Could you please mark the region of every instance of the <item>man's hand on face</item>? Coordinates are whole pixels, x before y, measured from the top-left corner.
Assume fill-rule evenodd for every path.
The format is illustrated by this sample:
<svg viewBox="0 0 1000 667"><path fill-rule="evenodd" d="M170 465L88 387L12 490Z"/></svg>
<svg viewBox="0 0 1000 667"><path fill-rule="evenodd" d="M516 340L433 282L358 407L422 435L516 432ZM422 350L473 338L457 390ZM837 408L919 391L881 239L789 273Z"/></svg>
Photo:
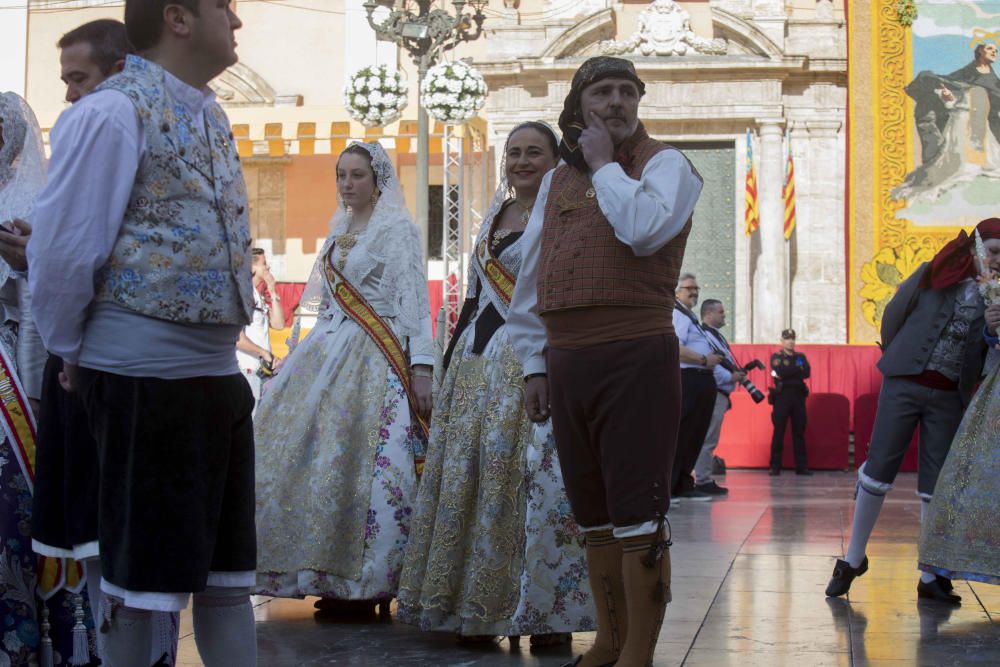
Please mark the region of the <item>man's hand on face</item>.
<svg viewBox="0 0 1000 667"><path fill-rule="evenodd" d="M603 119L598 116L595 112L591 111L587 120L587 126L579 138L579 144L585 160L593 173L612 161L614 157L614 145L612 137Z"/></svg>
<svg viewBox="0 0 1000 667"><path fill-rule="evenodd" d="M15 271L27 271L26 247L31 235L32 228L30 224L20 219L15 219L0 225L0 255Z"/></svg>
<svg viewBox="0 0 1000 667"><path fill-rule="evenodd" d="M276 285L276 279L271 272L269 265L262 270L262 277L265 283L269 290L273 292Z"/></svg>

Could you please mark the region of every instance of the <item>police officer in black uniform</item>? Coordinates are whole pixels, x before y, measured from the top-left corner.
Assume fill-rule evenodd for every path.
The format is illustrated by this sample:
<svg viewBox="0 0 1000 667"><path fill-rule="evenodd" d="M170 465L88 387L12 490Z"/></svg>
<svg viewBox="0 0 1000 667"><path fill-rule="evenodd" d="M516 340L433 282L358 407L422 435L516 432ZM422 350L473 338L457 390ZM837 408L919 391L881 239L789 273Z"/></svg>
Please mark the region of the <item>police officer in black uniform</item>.
<svg viewBox="0 0 1000 667"><path fill-rule="evenodd" d="M782 349L771 355L770 362L771 374L774 384L770 391L769 402L773 405L772 420L774 428L771 445L770 470L769 475L774 476L780 475L782 463L782 452L786 423L791 419L796 469L797 475L812 475L808 469L805 438L806 418L806 398L809 392L803 380L810 378L810 366L804 354L795 351L796 335L794 330L786 329L781 333Z"/></svg>

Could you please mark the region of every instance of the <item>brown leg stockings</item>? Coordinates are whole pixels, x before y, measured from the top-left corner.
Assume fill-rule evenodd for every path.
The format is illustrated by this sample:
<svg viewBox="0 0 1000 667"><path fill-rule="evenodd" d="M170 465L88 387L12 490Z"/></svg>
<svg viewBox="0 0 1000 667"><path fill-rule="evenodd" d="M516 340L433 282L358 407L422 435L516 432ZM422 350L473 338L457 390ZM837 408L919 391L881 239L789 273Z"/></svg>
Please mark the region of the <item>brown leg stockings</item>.
<svg viewBox="0 0 1000 667"><path fill-rule="evenodd" d="M611 529L586 533L586 550L590 583L597 613L597 634L593 647L582 656L578 667L603 667L614 664L623 647L628 630L628 618L626 608L626 597L622 579L622 544L612 534Z"/></svg>

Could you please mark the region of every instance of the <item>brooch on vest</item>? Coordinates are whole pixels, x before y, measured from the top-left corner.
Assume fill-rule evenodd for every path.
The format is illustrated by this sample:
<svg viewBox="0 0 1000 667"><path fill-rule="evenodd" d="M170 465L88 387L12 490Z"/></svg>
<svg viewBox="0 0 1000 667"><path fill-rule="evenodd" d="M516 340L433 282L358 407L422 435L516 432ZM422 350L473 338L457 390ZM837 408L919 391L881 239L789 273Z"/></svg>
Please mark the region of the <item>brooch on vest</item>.
<svg viewBox="0 0 1000 667"><path fill-rule="evenodd" d="M596 191L589 179L573 174L567 179L568 183L563 187L557 200L557 205L560 212L578 210L597 206Z"/></svg>

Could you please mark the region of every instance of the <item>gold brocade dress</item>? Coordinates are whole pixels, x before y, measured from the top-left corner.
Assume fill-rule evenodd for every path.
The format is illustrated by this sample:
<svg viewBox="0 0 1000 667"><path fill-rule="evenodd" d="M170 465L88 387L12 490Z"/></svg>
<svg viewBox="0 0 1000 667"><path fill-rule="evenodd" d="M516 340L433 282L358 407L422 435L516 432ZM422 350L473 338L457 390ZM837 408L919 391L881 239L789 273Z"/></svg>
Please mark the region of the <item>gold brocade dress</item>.
<svg viewBox="0 0 1000 667"><path fill-rule="evenodd" d="M993 368L976 393L967 409L939 478L922 527L920 543L920 566L922 570L950 578L1000 584L1000 523L996 520L1000 511L1000 362L1000 351L992 350L988 362Z"/></svg>
<svg viewBox="0 0 1000 667"><path fill-rule="evenodd" d="M315 327L290 355L275 378L267 383L255 416L258 558L257 593L277 597L317 596L340 599L386 601L395 596L417 490L415 455L424 449L423 436L413 420L403 386L378 345L363 328L343 313L325 284L326 294ZM388 292L383 279L387 269L368 250L373 233L370 229L359 235L337 234L335 246L321 253L321 261L333 261L410 350L431 350L430 322L426 317L426 332L418 338L403 336L396 317L387 316L400 296ZM397 233L413 235L412 278L409 282L418 293L402 297L415 299L422 313L429 312L416 230L409 223Z"/></svg>
<svg viewBox="0 0 1000 667"><path fill-rule="evenodd" d="M550 423L537 426L528 421L523 406L523 373L499 314L491 309L488 287L479 282L477 300L467 301L451 360L436 399L427 454L402 572L398 600L398 618L425 630L455 632L465 635L524 635L593 630L594 618L581 533L573 520L564 489ZM515 276L520 263L519 234L509 234L495 246L505 267ZM484 320L492 316L498 326L491 335L483 333Z"/></svg>

